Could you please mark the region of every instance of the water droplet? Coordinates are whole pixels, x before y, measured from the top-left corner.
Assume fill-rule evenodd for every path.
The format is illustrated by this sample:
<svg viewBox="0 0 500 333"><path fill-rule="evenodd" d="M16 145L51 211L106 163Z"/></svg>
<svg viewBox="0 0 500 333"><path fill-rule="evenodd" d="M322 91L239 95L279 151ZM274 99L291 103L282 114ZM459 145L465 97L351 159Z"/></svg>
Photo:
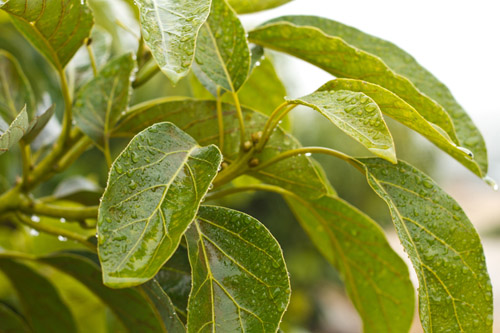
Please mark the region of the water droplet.
<svg viewBox="0 0 500 333"><path fill-rule="evenodd" d="M39 223L40 221L40 217L35 215L32 215L31 218L32 221L36 223Z"/></svg>
<svg viewBox="0 0 500 333"><path fill-rule="evenodd" d="M376 110L376 106L373 104L368 104L364 107L365 111L368 111L366 112L370 113Z"/></svg>
<svg viewBox="0 0 500 333"><path fill-rule="evenodd" d="M313 154L309 152L307 153L305 153L306 158L307 157L309 157Z"/></svg>
<svg viewBox="0 0 500 333"><path fill-rule="evenodd" d="M453 209L457 211L460 210L460 206L459 205L455 203L454 205L453 203Z"/></svg>
<svg viewBox="0 0 500 333"><path fill-rule="evenodd" d="M120 164L116 163L118 164L115 164L115 169L118 174L122 174L123 172L123 168Z"/></svg>
<svg viewBox="0 0 500 333"><path fill-rule="evenodd" d="M487 176L482 179L495 191L498 191L499 187L495 180L488 176Z"/></svg>
<svg viewBox="0 0 500 333"><path fill-rule="evenodd" d="M60 222L62 223L66 223L66 219L64 218L60 218Z"/></svg>
<svg viewBox="0 0 500 333"><path fill-rule="evenodd" d="M345 109L346 112L350 112L354 110L355 108L355 106L353 105L349 106L348 105Z"/></svg>
<svg viewBox="0 0 500 333"><path fill-rule="evenodd" d="M29 234L30 232L30 235L35 237L39 235L39 232L38 231L34 229L30 229Z"/></svg>
<svg viewBox="0 0 500 333"><path fill-rule="evenodd" d="M468 155L470 159L474 158L474 156L473 152L468 149L463 147L457 146L457 150L458 149Z"/></svg>
<svg viewBox="0 0 500 333"><path fill-rule="evenodd" d="M433 188L433 184L429 181L428 180L424 180L423 183L423 184L426 188L431 189Z"/></svg>
<svg viewBox="0 0 500 333"><path fill-rule="evenodd" d="M142 33L144 40L148 41L150 39L150 35L148 31L144 29L143 28Z"/></svg>
<svg viewBox="0 0 500 333"><path fill-rule="evenodd" d="M58 240L62 242L66 242L67 240L67 238L61 235L59 235L58 238Z"/></svg>

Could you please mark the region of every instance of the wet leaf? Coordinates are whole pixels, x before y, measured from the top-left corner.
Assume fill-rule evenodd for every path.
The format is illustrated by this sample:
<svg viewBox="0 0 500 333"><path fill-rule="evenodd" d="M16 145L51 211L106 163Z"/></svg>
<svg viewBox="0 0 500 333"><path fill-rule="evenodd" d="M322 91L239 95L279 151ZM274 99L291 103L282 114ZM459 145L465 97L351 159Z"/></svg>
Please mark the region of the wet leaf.
<svg viewBox="0 0 500 333"><path fill-rule="evenodd" d="M0 50L0 117L6 122L10 122L16 118L18 111L26 105L28 113L31 115L35 112L35 102L32 88L20 65L13 55L4 50Z"/></svg>
<svg viewBox="0 0 500 333"><path fill-rule="evenodd" d="M189 99L169 98L147 102L136 107L124 116L124 120L117 126L114 136L132 136L144 128L159 121L171 121L194 138L201 144L218 144L218 129L216 105L215 101L204 101ZM279 162L257 172L251 172L253 176L267 183L280 186L289 190L302 193L303 197L316 198L331 191L331 187L323 174L320 166L315 164L312 158L302 155L292 157ZM234 161L239 153L240 143L239 127L235 107L229 104L223 103L222 108L224 116L224 146L221 150L225 161L230 162ZM285 151L300 147L299 141L279 128L272 135L261 153L256 156L262 162L270 159ZM265 115L247 108L242 109L249 141L250 134L261 131L267 119Z"/></svg>
<svg viewBox="0 0 500 333"><path fill-rule="evenodd" d="M96 182L84 177L80 176L73 176L65 179L60 183L56 187L52 196L57 199L68 200L81 203L87 205L95 205L98 201L102 194L103 190Z"/></svg>
<svg viewBox="0 0 500 333"><path fill-rule="evenodd" d="M88 36L93 25L93 17L90 8L81 0L54 1L44 0L36 1L14 0L9 0L0 8L7 12L16 28L36 47L57 70L62 70L78 50Z"/></svg>
<svg viewBox="0 0 500 333"><path fill-rule="evenodd" d="M228 91L234 92L238 91L245 81L248 75L250 67L250 53L245 31L235 12L226 4L225 0L213 0L208 18L201 28L198 35L196 46L195 61L196 59L195 73L202 84L213 94L219 86Z"/></svg>
<svg viewBox="0 0 500 333"><path fill-rule="evenodd" d="M0 304L0 321L1 325L0 330L4 333L27 333L31 332L31 331L27 324L21 316L9 307L1 303Z"/></svg>
<svg viewBox="0 0 500 333"><path fill-rule="evenodd" d="M277 19L300 25L317 27L330 36L338 36L348 43L380 58L395 72L411 81L418 90L438 103L445 109L453 121L459 145L473 152L475 157L475 163L466 166L479 176L486 176L488 165L486 147L481 134L465 111L455 99L448 88L433 75L419 64L413 57L392 43L365 33L356 29L331 20L312 16L289 16ZM410 100L401 95L399 95L418 110L426 119L439 125L440 124L432 120L431 115L426 113ZM399 94L395 89L388 88ZM369 81L374 82L369 79L360 78Z"/></svg>
<svg viewBox="0 0 500 333"><path fill-rule="evenodd" d="M141 284L152 278L175 251L185 230L192 221L201 202L217 172L221 159L221 153L215 145L201 147L191 137L171 123L158 123L137 134L112 165L107 187L103 195L98 218L99 254L103 270L104 283L109 287L120 288Z"/></svg>
<svg viewBox="0 0 500 333"><path fill-rule="evenodd" d="M138 0L134 3L139 7L142 30L142 34L145 42L151 50L153 56L163 72L175 85L181 78L187 75L192 63L196 39L201 26L208 17L210 9L211 0L188 0L184 1L172 0Z"/></svg>
<svg viewBox="0 0 500 333"><path fill-rule="evenodd" d="M290 103L304 105L313 108L319 112L347 134L368 148L371 152L392 162L397 163L394 143L391 135L384 120L379 106L369 97L363 93L344 90L329 90L324 85L320 90L301 98L289 101Z"/></svg>
<svg viewBox="0 0 500 333"><path fill-rule="evenodd" d="M229 3L234 10L240 14L251 13L265 10L277 7L282 5L291 1L292 0L228 0Z"/></svg>
<svg viewBox="0 0 500 333"><path fill-rule="evenodd" d="M135 69L135 62L132 54L126 54L111 61L99 72L97 76L82 87L75 99L75 104L73 108L74 115L77 125L80 129L97 143L102 146L109 137L111 131L116 123L122 112L126 111L129 101L131 77Z"/></svg>
<svg viewBox="0 0 500 333"><path fill-rule="evenodd" d="M396 166L379 159L358 159L364 165L369 184L388 205L399 237L411 260L419 280L419 306L421 322L426 332L439 331L462 332L491 332L493 311L491 286L485 263L483 251L479 236L460 206L435 183L427 176L405 162L400 161Z"/></svg>
<svg viewBox="0 0 500 333"><path fill-rule="evenodd" d="M152 280L145 284L141 287L146 293L155 306L161 317L164 323L167 332L186 332L184 325L177 315L174 305L169 297L162 288L156 280Z"/></svg>
<svg viewBox="0 0 500 333"><path fill-rule="evenodd" d="M7 277L14 288L18 296L29 324L33 332L78 332L72 315L70 311L51 282L47 279L32 269L25 265L4 257L0 258L0 269ZM57 314L57 317L48 315L49 314Z"/></svg>
<svg viewBox="0 0 500 333"><path fill-rule="evenodd" d="M40 133L43 130L54 114L55 110L55 105L52 105L44 112L40 115L35 117L29 124L29 126L26 132L23 137L23 140L27 143L31 143Z"/></svg>
<svg viewBox="0 0 500 333"><path fill-rule="evenodd" d="M233 332L237 331L248 332L276 332L283 314L289 302L290 288L288 274L279 244L261 223L248 215L222 207L202 206L195 221L188 230L186 234L190 262L192 270L193 286L190 296L188 308L188 331Z"/></svg>
<svg viewBox="0 0 500 333"><path fill-rule="evenodd" d="M29 126L28 117L25 106L13 121L7 128L2 128L7 124L3 125L0 121L0 155L7 151L23 137Z"/></svg>
<svg viewBox="0 0 500 333"><path fill-rule="evenodd" d="M341 199L330 196L325 196L316 200L306 201L297 196L285 196L285 198L298 220L309 235L314 244L327 260L340 272L350 298L362 319L365 332L405 332L409 330L413 318L414 304L414 290L409 277L407 266L392 249L388 243L383 232L377 224L367 216Z"/></svg>

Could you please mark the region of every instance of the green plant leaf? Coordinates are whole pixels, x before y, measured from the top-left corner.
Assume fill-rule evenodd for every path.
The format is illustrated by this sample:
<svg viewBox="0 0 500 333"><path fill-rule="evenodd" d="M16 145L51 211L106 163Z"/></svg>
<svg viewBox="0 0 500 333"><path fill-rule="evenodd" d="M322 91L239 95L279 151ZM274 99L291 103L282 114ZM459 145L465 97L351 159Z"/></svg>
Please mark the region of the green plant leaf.
<svg viewBox="0 0 500 333"><path fill-rule="evenodd" d="M322 31L316 28L307 26L300 26L287 22L274 22L257 28L249 33L249 40L265 47L288 53L306 61L338 77L362 79L379 85L395 93L415 108L427 120L434 123L446 131L453 140L458 143L452 121L444 109L434 101L422 93L406 78L396 73L385 64L380 58L354 47L338 37L327 35Z"/></svg>
<svg viewBox="0 0 500 333"><path fill-rule="evenodd" d="M152 280L140 287L146 292L149 297L155 306L161 316L166 328L166 332L186 332L184 325L177 315L174 305L169 297L162 288L156 280Z"/></svg>
<svg viewBox="0 0 500 333"><path fill-rule="evenodd" d="M411 81L418 90L438 103L445 109L453 121L459 145L473 152L478 166L468 168L479 176L485 176L488 168L488 163L486 147L481 134L465 111L454 98L449 89L428 71L424 68L410 55L392 43L365 33L354 28L328 19L311 16L287 16L276 19L280 21L287 21L297 25L306 26L313 26L320 29L330 36L338 36L348 43L380 58L395 72ZM419 108L411 100L399 95L418 110L427 120L434 122L424 110ZM369 78L360 78L370 82ZM388 88L399 94L395 89Z"/></svg>
<svg viewBox="0 0 500 333"><path fill-rule="evenodd" d="M393 163L397 163L397 161L393 139L385 122L379 107L372 99L363 93L344 90L327 90L324 85L320 90L301 98L289 101L290 103L304 105L313 108L319 112L347 134L365 146L373 153Z"/></svg>
<svg viewBox="0 0 500 333"><path fill-rule="evenodd" d="M55 110L55 105L52 105L44 112L40 115L35 117L29 124L29 126L24 135L23 140L27 143L31 143L37 137L47 124L50 120L54 114Z"/></svg>
<svg viewBox="0 0 500 333"><path fill-rule="evenodd" d="M201 26L209 16L211 0L188 0L184 1L160 0L138 0L134 3L139 7L142 30L142 34L145 42L151 50L154 58L165 75L175 84L188 73L192 63L196 39Z"/></svg>
<svg viewBox="0 0 500 333"><path fill-rule="evenodd" d="M171 123L158 123L137 134L112 165L107 187L103 195L98 218L99 254L103 270L104 283L109 287L120 288L141 284L152 278L175 251L183 234L194 217L201 201L217 173L222 157L218 148L213 145L201 147L191 137Z"/></svg>
<svg viewBox="0 0 500 333"><path fill-rule="evenodd" d="M26 105L30 115L34 114L35 110L35 102L32 88L20 65L13 55L4 50L0 50L0 117L6 122L10 122L17 117L18 111Z"/></svg>
<svg viewBox="0 0 500 333"><path fill-rule="evenodd" d="M0 330L3 333L27 333L32 332L23 318L9 307L1 303L0 304L0 321L1 325Z"/></svg>
<svg viewBox="0 0 500 333"><path fill-rule="evenodd" d="M277 7L282 5L291 1L292 0L228 0L229 3L234 10L240 14L251 13L265 10Z"/></svg>
<svg viewBox="0 0 500 333"><path fill-rule="evenodd" d="M114 136L132 136L144 128L160 121L171 121L194 138L201 144L218 144L218 127L216 105L215 101L204 101L182 98L168 98L149 102L136 106L125 115L122 122L116 128ZM295 192L300 192L305 198L317 198L333 190L324 176L320 166L315 164L312 158L302 155L286 159L256 172L252 172L252 176L270 184L277 185ZM231 162L236 159L240 148L239 127L235 107L229 104L223 103L222 108L224 116L224 146L221 150L225 161ZM272 158L285 151L300 147L298 141L279 127L271 136L267 144L257 158L262 162ZM267 119L265 115L247 108L242 108L249 141L251 134L262 130Z"/></svg>
<svg viewBox="0 0 500 333"><path fill-rule="evenodd" d="M131 53L119 57L111 61L99 72L97 76L82 87L76 97L73 111L77 125L80 129L97 143L102 146L105 140L109 139L110 133L116 123L122 112L126 111L129 101L131 77L135 69L135 62Z"/></svg>
<svg viewBox="0 0 500 333"><path fill-rule="evenodd" d="M476 231L459 205L427 176L405 162L400 161L396 166L379 159L358 159L364 165L369 184L388 205L399 237L411 260L419 280L419 305L421 322L426 332L439 331L466 332L491 332L493 315L492 292L481 243Z"/></svg>
<svg viewBox="0 0 500 333"><path fill-rule="evenodd" d="M70 311L51 282L47 279L32 269L25 265L4 257L0 258L0 268L10 281L17 294L29 324L34 332L78 332L72 315ZM57 314L57 317L48 315L49 314Z"/></svg>
<svg viewBox="0 0 500 333"><path fill-rule="evenodd" d="M317 248L330 263L340 272L350 298L362 318L365 332L405 332L409 330L413 318L414 304L414 290L409 277L407 266L392 249L388 243L383 232L377 224L367 216L341 199L330 196L325 196L316 200L306 201L295 195L290 195L285 198L298 220L306 231Z"/></svg>
<svg viewBox="0 0 500 333"><path fill-rule="evenodd" d="M7 151L23 137L27 130L29 126L28 119L28 115L26 111L26 105L13 121L7 128L2 128L7 124L3 125L0 121L0 155Z"/></svg>
<svg viewBox="0 0 500 333"><path fill-rule="evenodd" d="M72 176L74 177L69 177L60 182L55 189L52 195L55 199L64 200L68 200L80 203L86 205L95 205L99 199L102 195L103 189L94 181L90 179L80 176Z"/></svg>
<svg viewBox="0 0 500 333"><path fill-rule="evenodd" d="M197 39L195 57L196 63L194 72L197 76L202 84L213 94L219 86L228 91L234 92L238 91L245 81L249 73L250 65L250 52L245 31L235 12L230 8L224 0L212 0L211 10L207 20L200 29Z"/></svg>
<svg viewBox="0 0 500 333"><path fill-rule="evenodd" d="M16 28L36 47L57 70L62 70L78 50L88 36L93 25L93 17L90 8L81 0L54 1L44 0L35 1L15 0L9 0L0 8L7 12Z"/></svg>
<svg viewBox="0 0 500 333"><path fill-rule="evenodd" d="M39 258L38 261L49 265L71 276L80 282L102 300L125 326L129 332L165 332L166 330L160 315L153 305L147 298L141 290L134 288L115 290L109 288L103 285L101 275L96 255L86 252L65 252L53 254Z"/></svg>
<svg viewBox="0 0 500 333"><path fill-rule="evenodd" d="M186 233L189 257L192 270L193 286L190 296L188 308L188 332L206 331L215 332L277 332L283 314L289 303L290 289L288 274L280 247L269 231L257 220L243 213L225 208L212 206L202 206L195 221Z"/></svg>

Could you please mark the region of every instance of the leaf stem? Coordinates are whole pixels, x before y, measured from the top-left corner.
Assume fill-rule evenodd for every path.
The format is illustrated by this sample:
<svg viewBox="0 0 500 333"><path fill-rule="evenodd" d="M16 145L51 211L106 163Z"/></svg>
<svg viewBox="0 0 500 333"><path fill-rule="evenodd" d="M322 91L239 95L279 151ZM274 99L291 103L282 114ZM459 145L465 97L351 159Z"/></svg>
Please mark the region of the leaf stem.
<svg viewBox="0 0 500 333"><path fill-rule="evenodd" d="M241 107L238 96L236 92L231 92L235 104L240 130L240 146L242 149L246 138L245 127L242 110Z"/></svg>
<svg viewBox="0 0 500 333"><path fill-rule="evenodd" d="M217 109L218 127L219 133L219 147L221 151L223 151L224 145L224 125L222 109L221 93L221 89L218 85L217 90L217 97L216 101Z"/></svg>
<svg viewBox="0 0 500 333"><path fill-rule="evenodd" d="M63 118L63 125L61 134L58 141L55 145L59 145L63 148L68 142L70 136L70 132L72 128L72 100L69 88L64 70L60 69L58 72L60 78L61 84L62 93L65 105L65 108Z"/></svg>
<svg viewBox="0 0 500 333"><path fill-rule="evenodd" d="M141 86L147 82L156 74L160 71L160 69L156 63L156 62L153 58L144 64L144 65L139 71L137 74L136 80L132 83L132 87L135 89Z"/></svg>
<svg viewBox="0 0 500 333"><path fill-rule="evenodd" d="M257 145L256 149L257 153L261 151L267 142L271 135L275 127L279 125L279 121L294 108L297 106L295 105L290 105L288 101L285 101L276 108L271 114L266 122L263 130L263 134ZM273 119L277 117L277 121Z"/></svg>
<svg viewBox="0 0 500 333"><path fill-rule="evenodd" d="M239 176L243 174L249 169L248 162L255 152L253 148L247 152L243 155L242 155L235 161L229 165L229 167L218 174L212 184L216 188L221 186L229 182Z"/></svg>
<svg viewBox="0 0 500 333"><path fill-rule="evenodd" d="M31 156L31 152L30 145L21 140L20 143L20 147L22 159L23 171L22 178L23 180L27 180L29 176L32 167Z"/></svg>
<svg viewBox="0 0 500 333"><path fill-rule="evenodd" d="M87 219L93 219L97 218L98 210L98 206L78 207L64 207L56 205L47 204L37 200L32 201L28 200L24 200L19 207L20 210L25 213L45 216L59 218L63 218L69 221L79 221Z"/></svg>
<svg viewBox="0 0 500 333"><path fill-rule="evenodd" d="M287 196L299 197L296 194L280 187L272 185L262 184L253 184L255 185L250 185L232 188L215 192L212 193L206 196L206 200L213 200L221 198L230 195L238 193L254 191L264 191L271 192Z"/></svg>
<svg viewBox="0 0 500 333"><path fill-rule="evenodd" d="M91 39L87 39L86 46L88 53L91 65L93 72L94 77L97 76L98 71L97 67L96 60L91 44Z"/></svg>

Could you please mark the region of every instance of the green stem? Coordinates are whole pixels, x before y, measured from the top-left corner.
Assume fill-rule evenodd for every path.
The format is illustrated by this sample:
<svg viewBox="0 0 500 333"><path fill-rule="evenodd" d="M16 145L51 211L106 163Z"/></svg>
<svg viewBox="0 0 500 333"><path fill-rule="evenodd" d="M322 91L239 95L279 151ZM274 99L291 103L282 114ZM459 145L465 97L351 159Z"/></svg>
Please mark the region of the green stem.
<svg viewBox="0 0 500 333"><path fill-rule="evenodd" d="M97 76L98 71L97 67L96 60L91 44L87 42L86 45L91 65L93 72L94 77Z"/></svg>
<svg viewBox="0 0 500 333"><path fill-rule="evenodd" d="M22 141L20 141L21 155L22 156L23 172L22 177L24 181L28 179L32 167L31 156L31 150L29 145Z"/></svg>
<svg viewBox="0 0 500 333"><path fill-rule="evenodd" d="M65 109L64 111L62 132L56 145L63 147L67 144L70 136L70 132L72 128L72 100L69 88L67 81L66 76L63 69L58 71L58 73L60 78L63 97L65 105Z"/></svg>
<svg viewBox="0 0 500 333"><path fill-rule="evenodd" d="M214 188L219 187L227 183L241 175L245 173L249 169L248 164L249 161L252 157L254 153L254 149L253 148L246 153L240 156L237 160L230 164L228 168L224 169L223 171L218 174L213 183Z"/></svg>
<svg viewBox="0 0 500 333"><path fill-rule="evenodd" d="M98 206L80 207L64 207L56 205L52 205L44 203L40 201L32 201L26 200L19 206L19 210L25 213L45 216L59 218L63 218L69 221L79 221L87 219L93 219L97 218L98 210Z"/></svg>
<svg viewBox="0 0 500 333"><path fill-rule="evenodd" d="M224 145L224 126L222 108L221 93L220 95L221 89L218 85L217 90L217 98L216 102L217 108L218 128L219 132L219 147L221 151L223 151Z"/></svg>
<svg viewBox="0 0 500 333"><path fill-rule="evenodd" d="M109 138L106 137L104 140L104 147L103 151L106 161L108 169L110 169L112 164L112 159L111 155L109 142Z"/></svg>
<svg viewBox="0 0 500 333"><path fill-rule="evenodd" d="M290 105L288 101L286 101L279 105L271 114L266 122L263 130L263 134L257 145L256 150L259 153L263 148L272 134L275 127L279 125L279 121L291 111L297 105ZM276 116L279 118L275 121ZM281 110L285 109L285 111Z"/></svg>
<svg viewBox="0 0 500 333"><path fill-rule="evenodd" d="M6 192L5 192L1 195L0 196L0 215L5 212L15 209L19 203L19 199L21 192L21 184L19 184Z"/></svg>
<svg viewBox="0 0 500 333"><path fill-rule="evenodd" d="M264 184L253 184L255 185L242 186L214 192L206 196L206 200L213 200L221 198L230 195L238 193L254 191L265 191L280 194L285 196L289 196L298 197L297 195L289 191L277 186Z"/></svg>
<svg viewBox="0 0 500 333"><path fill-rule="evenodd" d="M246 136L244 120L242 111L238 96L236 92L232 92L232 96L234 101L237 113L238 121L239 121L240 133L240 147L242 148L244 144Z"/></svg>
<svg viewBox="0 0 500 333"><path fill-rule="evenodd" d="M132 83L132 87L135 89L141 86L147 82L156 74L160 71L160 69L156 63L155 59L150 59L140 70L137 75L136 80Z"/></svg>

